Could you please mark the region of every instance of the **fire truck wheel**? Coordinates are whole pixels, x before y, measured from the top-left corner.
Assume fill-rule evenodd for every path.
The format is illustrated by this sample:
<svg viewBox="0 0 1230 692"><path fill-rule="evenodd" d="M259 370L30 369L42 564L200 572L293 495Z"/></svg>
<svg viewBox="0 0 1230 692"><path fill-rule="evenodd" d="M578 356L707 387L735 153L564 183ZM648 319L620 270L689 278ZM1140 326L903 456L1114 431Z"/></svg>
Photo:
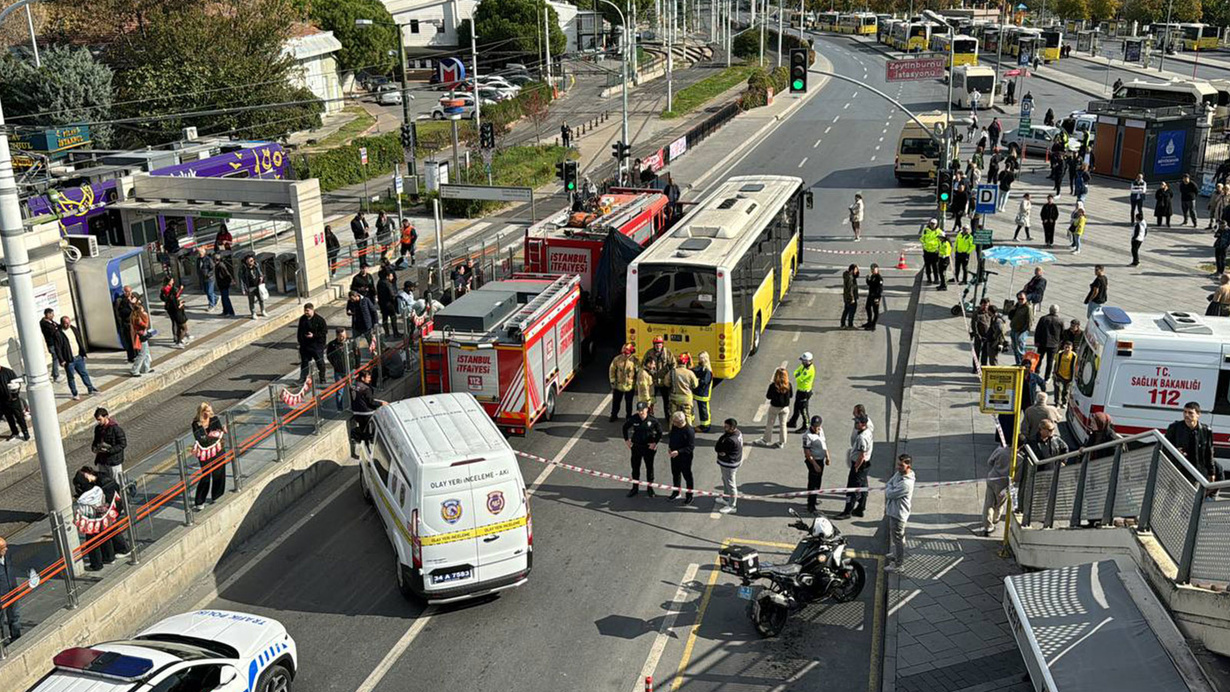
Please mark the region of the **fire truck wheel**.
<svg viewBox="0 0 1230 692"><path fill-rule="evenodd" d="M545 420L550 421L554 419L556 408L556 388L553 384L548 391L546 406L546 410L544 416Z"/></svg>
<svg viewBox="0 0 1230 692"><path fill-rule="evenodd" d="M596 342L592 339L585 339L582 344L582 360L583 364L588 364L593 362L596 354Z"/></svg>

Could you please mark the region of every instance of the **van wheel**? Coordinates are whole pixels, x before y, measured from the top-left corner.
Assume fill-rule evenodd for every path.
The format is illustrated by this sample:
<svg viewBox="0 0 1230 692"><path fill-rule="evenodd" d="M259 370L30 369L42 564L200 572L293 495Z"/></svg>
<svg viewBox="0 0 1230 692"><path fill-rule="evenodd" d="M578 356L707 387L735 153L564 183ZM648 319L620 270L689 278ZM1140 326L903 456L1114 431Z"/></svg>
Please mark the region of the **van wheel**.
<svg viewBox="0 0 1230 692"><path fill-rule="evenodd" d="M749 352L749 356L755 355L757 353L760 346L761 336L761 319L760 315L757 315L754 325L751 348Z"/></svg>
<svg viewBox="0 0 1230 692"><path fill-rule="evenodd" d="M256 692L290 692L292 688L292 677L288 669L281 664L275 664L266 670L259 678L256 688Z"/></svg>
<svg viewBox="0 0 1230 692"><path fill-rule="evenodd" d="M361 466L359 467L359 483L362 496L365 502L369 505L374 505L374 501L371 493L366 483L365 474Z"/></svg>
<svg viewBox="0 0 1230 692"><path fill-rule="evenodd" d="M410 579L407 573L407 569L395 555L395 568L396 572L398 589L403 596L412 601L417 601L418 597L411 587Z"/></svg>
<svg viewBox="0 0 1230 692"><path fill-rule="evenodd" d="M544 416L545 420L550 421L554 419L556 408L556 386L552 385L548 391L546 409Z"/></svg>

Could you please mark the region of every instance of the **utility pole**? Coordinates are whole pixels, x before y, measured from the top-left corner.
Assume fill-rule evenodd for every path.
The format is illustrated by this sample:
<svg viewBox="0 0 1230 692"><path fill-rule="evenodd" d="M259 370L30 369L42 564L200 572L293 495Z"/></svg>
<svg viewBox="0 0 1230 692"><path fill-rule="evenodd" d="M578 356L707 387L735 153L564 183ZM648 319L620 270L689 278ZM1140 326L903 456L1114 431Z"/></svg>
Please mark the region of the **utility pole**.
<svg viewBox="0 0 1230 692"><path fill-rule="evenodd" d="M666 34L667 56L667 111L673 110L673 63L674 47L673 43L674 23L674 12L676 0L669 0L668 11Z"/></svg>
<svg viewBox="0 0 1230 692"><path fill-rule="evenodd" d="M952 74L956 34L954 28L946 23L941 16L929 10L923 10L924 17L932 21L938 21L948 27L949 45L949 52L947 56L950 77L947 81L946 117L945 130L942 147L943 157L940 163L940 171L951 166L952 156L951 150L954 127L952 119L952 99L953 83ZM945 227L946 205L937 193L937 202L939 209L937 216L942 231ZM937 185L938 183L938 170L937 172Z"/></svg>
<svg viewBox="0 0 1230 692"><path fill-rule="evenodd" d="M639 72L639 67L637 41L636 32L637 22L636 3L632 0L628 0L628 13L631 26L629 59L631 66L630 71L634 82Z"/></svg>
<svg viewBox="0 0 1230 692"><path fill-rule="evenodd" d="M31 40L34 64L36 68L41 68L41 62L35 29L32 16L32 12L28 3L24 7Z"/></svg>
<svg viewBox="0 0 1230 692"><path fill-rule="evenodd" d="M548 86L552 88L552 95L554 95L554 85L552 75L550 53L549 45L551 36L550 31L549 10L549 6L544 5L544 39L545 59L546 73Z"/></svg>
<svg viewBox="0 0 1230 692"><path fill-rule="evenodd" d="M1166 25L1163 35L1163 43L1159 54L1158 67L1158 71L1162 73L1167 48L1170 42L1170 35L1172 15L1173 0L1168 0L1167 6Z"/></svg>
<svg viewBox="0 0 1230 692"><path fill-rule="evenodd" d="M784 7L785 0L779 0L778 17L777 55L777 60L776 67L782 67L783 38L784 26L783 27Z"/></svg>
<svg viewBox="0 0 1230 692"><path fill-rule="evenodd" d="M62 549L70 581L77 573L72 552L80 543L77 532L66 528L73 526L72 496L54 394L47 371L46 348L36 316L38 308L35 302L31 268L12 163L7 131L4 127L3 112L0 108L0 233L21 354L33 424L33 433L43 480L47 509L55 542Z"/></svg>
<svg viewBox="0 0 1230 692"><path fill-rule="evenodd" d="M767 22L768 0L762 0L760 16L759 67L763 67L765 63L764 58L765 30L765 26ZM752 0L754 5L757 0Z"/></svg>
<svg viewBox="0 0 1230 692"><path fill-rule="evenodd" d="M628 110L628 93L630 86L628 69L629 63L629 49L632 44L630 37L630 28L626 22L627 17L612 0L599 0L611 6L619 14L621 23L621 61L622 83L622 112L621 141L630 148ZM626 164L626 159L618 159L617 164L617 169L619 173L619 179L623 182L623 174ZM668 97L668 110L670 109L669 96Z"/></svg>
<svg viewBox="0 0 1230 692"><path fill-rule="evenodd" d="M471 13L471 36L472 66L474 85L474 98L475 112L474 123L475 133L481 131L481 99L479 93L479 76L476 43L476 24L474 16L475 12ZM399 28L398 39L401 44L400 28ZM403 105L406 105L405 96L403 93ZM405 67L403 62L403 76L405 72Z"/></svg>
<svg viewBox="0 0 1230 692"><path fill-rule="evenodd" d="M804 0L800 0L798 37L801 43L804 39L804 14L805 10L804 5Z"/></svg>

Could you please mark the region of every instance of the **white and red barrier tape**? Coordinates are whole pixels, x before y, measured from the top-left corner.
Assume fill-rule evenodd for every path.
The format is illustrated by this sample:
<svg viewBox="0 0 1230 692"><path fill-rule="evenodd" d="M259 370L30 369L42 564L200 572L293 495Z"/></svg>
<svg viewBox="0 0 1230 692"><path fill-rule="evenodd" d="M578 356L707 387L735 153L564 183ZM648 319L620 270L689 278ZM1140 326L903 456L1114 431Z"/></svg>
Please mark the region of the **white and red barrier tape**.
<svg viewBox="0 0 1230 692"><path fill-rule="evenodd" d="M844 255L870 255L877 254L890 255L904 253L916 253L921 252L921 246L913 245L908 245L898 250L887 249L879 250L839 250L811 247L807 245L804 249L807 251L829 254Z"/></svg>
<svg viewBox="0 0 1230 692"><path fill-rule="evenodd" d="M874 487L836 487L758 495L742 493L731 494L701 489L691 489L660 483L634 479L628 476L601 471L562 462L523 452L517 451L517 455L531 460L594 477L651 488L710 497L734 497L748 499L787 499L822 494L838 494L854 492L867 492L884 490L884 486ZM944 487L982 483L988 480L1004 480L1004 478L983 478L952 481L915 483L915 489Z"/></svg>

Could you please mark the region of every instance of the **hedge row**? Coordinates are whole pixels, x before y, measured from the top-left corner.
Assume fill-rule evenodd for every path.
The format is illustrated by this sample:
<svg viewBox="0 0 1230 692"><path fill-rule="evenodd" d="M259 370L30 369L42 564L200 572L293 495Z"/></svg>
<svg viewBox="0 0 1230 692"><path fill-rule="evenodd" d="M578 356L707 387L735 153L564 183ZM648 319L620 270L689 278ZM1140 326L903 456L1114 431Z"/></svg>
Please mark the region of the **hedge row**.
<svg viewBox="0 0 1230 692"><path fill-rule="evenodd" d="M749 77L747 90L740 98L740 106L744 111L767 105L767 90L771 87L775 95L781 95L789 89L789 69L785 66L779 66L770 71L758 67Z"/></svg>
<svg viewBox="0 0 1230 692"><path fill-rule="evenodd" d="M740 34L734 39L732 47L732 54L737 57L750 60L758 59L760 54L760 31L753 29ZM808 40L800 40L796 34L784 33L782 43L783 51L788 53L793 48L813 48ZM777 43L777 31L770 29L765 29L765 46L767 51L775 50ZM815 57L814 51L810 51L810 63L814 63Z"/></svg>

